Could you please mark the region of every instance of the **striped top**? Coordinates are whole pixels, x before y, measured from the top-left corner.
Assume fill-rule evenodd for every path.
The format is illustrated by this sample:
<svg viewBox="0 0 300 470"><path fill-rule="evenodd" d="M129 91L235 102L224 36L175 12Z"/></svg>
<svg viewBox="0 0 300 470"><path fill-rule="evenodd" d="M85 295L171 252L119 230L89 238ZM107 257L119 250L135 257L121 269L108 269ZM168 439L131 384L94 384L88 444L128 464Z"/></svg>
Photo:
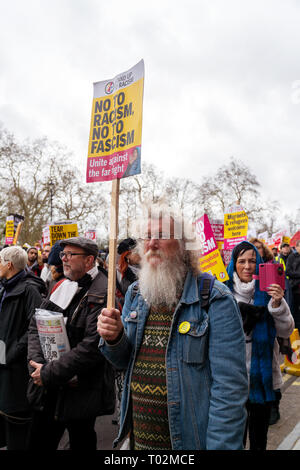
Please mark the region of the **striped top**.
<svg viewBox="0 0 300 470"><path fill-rule="evenodd" d="M173 314L175 309L160 305L161 306L151 307L145 328L142 344L137 356L133 371L131 383L131 390L133 409L133 422L134 450L168 450L172 449L169 431L167 401L166 371L165 356Z"/></svg>

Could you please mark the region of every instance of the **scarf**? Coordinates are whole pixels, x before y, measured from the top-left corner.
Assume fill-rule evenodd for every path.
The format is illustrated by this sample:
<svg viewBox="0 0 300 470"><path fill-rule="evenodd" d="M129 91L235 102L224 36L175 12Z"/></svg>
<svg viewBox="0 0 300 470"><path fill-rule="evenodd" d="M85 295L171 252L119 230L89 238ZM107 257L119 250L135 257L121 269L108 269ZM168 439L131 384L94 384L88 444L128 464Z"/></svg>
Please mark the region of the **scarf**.
<svg viewBox="0 0 300 470"><path fill-rule="evenodd" d="M255 282L254 278L251 282L246 283L242 282L235 271L233 273L233 290L234 296L238 302L253 303L253 299L255 290Z"/></svg>
<svg viewBox="0 0 300 470"><path fill-rule="evenodd" d="M273 318L268 311L267 306L270 298L267 293L259 290L259 281L255 279L254 286L251 297L251 303L257 306L261 306L265 307L264 312L253 328L252 339L252 347L250 373L250 385L249 402L262 404L275 400L275 394L273 390L272 369L274 341L276 335L276 331ZM227 269L229 280L227 284L231 291L239 290L239 284L234 282L235 278L234 273L235 273L234 250L232 257ZM256 270L255 274L259 274L259 266L263 261L258 252L255 246L248 242L242 242L247 244L256 252Z"/></svg>
<svg viewBox="0 0 300 470"><path fill-rule="evenodd" d="M88 290L92 282L98 274L98 270L97 267L93 267L92 269L85 274L82 278L77 281L72 281L68 279L64 279L63 281L51 295L49 300L64 310L68 308L76 294L82 289Z"/></svg>

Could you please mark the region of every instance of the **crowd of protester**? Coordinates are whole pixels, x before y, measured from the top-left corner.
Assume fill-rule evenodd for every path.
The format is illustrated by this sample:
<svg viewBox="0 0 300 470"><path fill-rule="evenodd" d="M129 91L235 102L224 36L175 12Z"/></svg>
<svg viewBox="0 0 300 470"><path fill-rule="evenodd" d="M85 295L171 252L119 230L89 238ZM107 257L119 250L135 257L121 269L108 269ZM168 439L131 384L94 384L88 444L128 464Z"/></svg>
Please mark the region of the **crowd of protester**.
<svg viewBox="0 0 300 470"><path fill-rule="evenodd" d="M70 450L95 450L97 446L95 423L97 416L114 414L118 432L114 445L136 450L242 449L263 450L267 448L268 428L279 420L282 379L280 368L280 354L289 350L289 338L294 329L300 327L300 239L293 248L284 242L276 254L260 239L254 238L235 246L227 269L229 280L225 284L199 271L197 253L187 249L186 240L174 238L175 226L183 221L174 213L169 220L169 238L161 237L163 219L152 210L150 219L145 220L145 236L140 240L129 238L119 242L117 252L115 308L107 308L108 256L91 239L76 237L41 246L6 246L0 250L0 447L10 450L56 450L64 432L68 430ZM36 308L63 314L71 349L56 360L45 361L35 317ZM260 291L256 277L261 263L281 263L285 273L285 289L273 283L267 292Z"/></svg>

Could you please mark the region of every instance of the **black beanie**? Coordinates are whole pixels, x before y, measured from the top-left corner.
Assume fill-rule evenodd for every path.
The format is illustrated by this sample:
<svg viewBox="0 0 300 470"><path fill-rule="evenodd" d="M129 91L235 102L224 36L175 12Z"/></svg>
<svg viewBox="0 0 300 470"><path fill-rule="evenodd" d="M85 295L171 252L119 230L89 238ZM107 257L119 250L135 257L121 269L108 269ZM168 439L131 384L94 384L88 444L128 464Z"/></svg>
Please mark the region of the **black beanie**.
<svg viewBox="0 0 300 470"><path fill-rule="evenodd" d="M134 249L137 243L136 240L135 240L131 238L127 238L121 242L120 243L117 250L118 254L120 255L126 251L129 251Z"/></svg>
<svg viewBox="0 0 300 470"><path fill-rule="evenodd" d="M49 254L47 264L50 265L58 266L62 265L62 261L59 256L59 254L62 250L63 252L63 247L61 246L59 241L53 245Z"/></svg>

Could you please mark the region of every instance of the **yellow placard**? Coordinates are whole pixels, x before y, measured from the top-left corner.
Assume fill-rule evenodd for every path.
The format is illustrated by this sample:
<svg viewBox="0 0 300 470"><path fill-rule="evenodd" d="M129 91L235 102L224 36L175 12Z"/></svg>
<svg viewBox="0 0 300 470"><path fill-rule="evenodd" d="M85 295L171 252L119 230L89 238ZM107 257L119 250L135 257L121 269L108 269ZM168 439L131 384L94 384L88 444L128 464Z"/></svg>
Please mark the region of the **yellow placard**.
<svg viewBox="0 0 300 470"><path fill-rule="evenodd" d="M282 243L285 243L290 244L290 242L291 238L286 236L283 236L282 239Z"/></svg>
<svg viewBox="0 0 300 470"><path fill-rule="evenodd" d="M6 230L5 234L6 238L13 238L14 236L14 220L7 220L6 223Z"/></svg>
<svg viewBox="0 0 300 470"><path fill-rule="evenodd" d="M60 225L51 225L49 226L50 234L50 242L51 246L57 242L57 241L66 239L79 236L78 235L78 228L77 224L64 224Z"/></svg>
<svg viewBox="0 0 300 470"><path fill-rule="evenodd" d="M236 212L224 214L224 239L229 239L233 238L246 237L248 230L248 217L244 210Z"/></svg>
<svg viewBox="0 0 300 470"><path fill-rule="evenodd" d="M221 256L219 250L214 250L214 251L204 256L199 259L199 264L200 270L216 276L217 280L224 282L229 279L228 275L226 270Z"/></svg>
<svg viewBox="0 0 300 470"><path fill-rule="evenodd" d="M144 79L142 78L123 90L119 90L112 94L107 96L93 99L91 122L89 141L88 157L102 157L110 155L116 152L126 150L133 146L141 145L142 125L141 114L142 116L143 90Z"/></svg>
<svg viewBox="0 0 300 470"><path fill-rule="evenodd" d="M142 116L144 81L144 62L142 60L129 70L120 74L112 80L107 80L94 83L94 94L93 98L88 149L86 182L108 181L123 178L141 173Z"/></svg>

